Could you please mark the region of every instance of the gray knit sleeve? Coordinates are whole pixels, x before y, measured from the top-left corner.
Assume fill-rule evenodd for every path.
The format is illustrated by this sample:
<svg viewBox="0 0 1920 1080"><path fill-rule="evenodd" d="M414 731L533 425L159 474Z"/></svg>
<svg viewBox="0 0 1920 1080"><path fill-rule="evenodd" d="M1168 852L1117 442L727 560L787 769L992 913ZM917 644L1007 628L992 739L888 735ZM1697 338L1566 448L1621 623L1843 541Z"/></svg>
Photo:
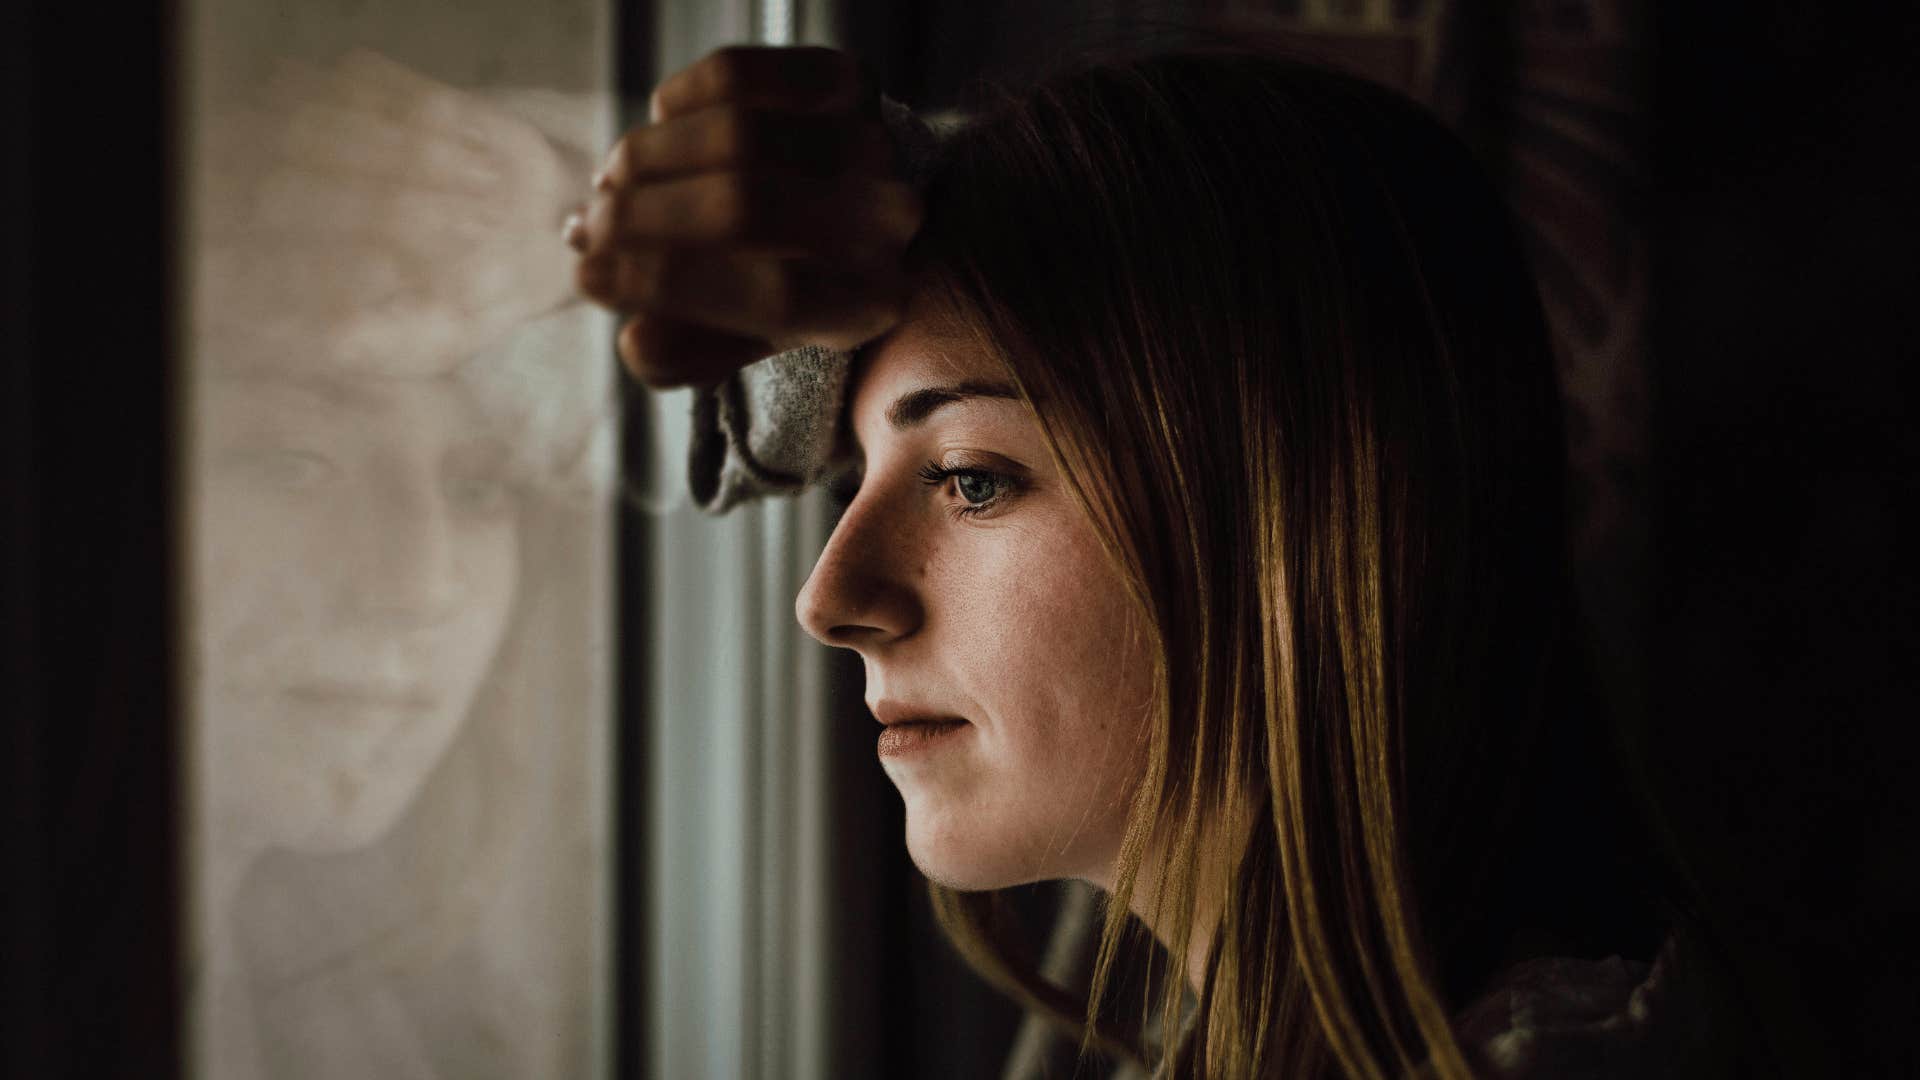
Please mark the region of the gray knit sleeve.
<svg viewBox="0 0 1920 1080"><path fill-rule="evenodd" d="M809 345L768 357L744 367L718 386L693 392L691 445L688 462L689 491L695 504L711 513L721 513L740 503L769 494L794 493L828 479L850 464L837 438L852 356L849 352ZM881 113L903 172L915 183L923 182L932 163L937 141L931 129L904 104L882 97Z"/></svg>

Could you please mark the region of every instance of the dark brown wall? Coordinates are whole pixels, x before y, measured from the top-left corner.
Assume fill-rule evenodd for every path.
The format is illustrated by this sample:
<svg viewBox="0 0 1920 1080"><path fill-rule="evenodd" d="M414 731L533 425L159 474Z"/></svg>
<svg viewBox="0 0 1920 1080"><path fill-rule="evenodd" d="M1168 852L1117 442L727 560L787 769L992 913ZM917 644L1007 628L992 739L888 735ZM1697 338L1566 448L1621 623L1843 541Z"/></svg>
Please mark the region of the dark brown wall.
<svg viewBox="0 0 1920 1080"><path fill-rule="evenodd" d="M1913 913L1920 910L1914 867L1916 699L1914 534L1908 525L1920 475L1909 397L1920 338L1914 303L1920 171L1908 143L1920 105L1920 24L1909 7L1797 4L1751 11L1728 5L1668 5L1659 25L1653 455L1656 575L1649 606L1649 726L1672 805L1740 984L1790 1071L1803 1075L1913 1075L1920 1063L1906 1024L1916 1012Z"/></svg>
<svg viewBox="0 0 1920 1080"><path fill-rule="evenodd" d="M0 433L5 449L4 519L0 527L0 802L5 808L0 944L5 989L0 1074L38 1077L173 1076L178 1070L180 969L177 946L174 684L168 341L173 322L166 241L172 178L170 4L114 12L112 32L55 4L11 8L0 67L6 185L0 196L0 258L6 262L0 341L5 357Z"/></svg>

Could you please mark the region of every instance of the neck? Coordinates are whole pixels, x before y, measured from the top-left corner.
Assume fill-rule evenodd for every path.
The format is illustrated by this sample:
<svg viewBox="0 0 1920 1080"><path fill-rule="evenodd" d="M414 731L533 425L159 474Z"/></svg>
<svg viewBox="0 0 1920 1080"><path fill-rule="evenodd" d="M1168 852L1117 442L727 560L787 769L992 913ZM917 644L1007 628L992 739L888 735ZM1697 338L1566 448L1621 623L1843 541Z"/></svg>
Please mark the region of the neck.
<svg viewBox="0 0 1920 1080"><path fill-rule="evenodd" d="M1227 901L1227 895L1249 832L1248 817L1243 814L1239 819L1220 822L1201 839L1191 882L1193 910L1184 950L1177 941L1176 911L1181 897L1168 895L1165 911L1158 902L1163 880L1174 862L1163 838L1156 837L1144 857L1128 902L1131 911L1176 961L1184 955L1183 971L1197 999L1203 987L1208 960ZM1111 894L1115 890L1117 875L1111 868L1102 879L1092 879L1092 883Z"/></svg>

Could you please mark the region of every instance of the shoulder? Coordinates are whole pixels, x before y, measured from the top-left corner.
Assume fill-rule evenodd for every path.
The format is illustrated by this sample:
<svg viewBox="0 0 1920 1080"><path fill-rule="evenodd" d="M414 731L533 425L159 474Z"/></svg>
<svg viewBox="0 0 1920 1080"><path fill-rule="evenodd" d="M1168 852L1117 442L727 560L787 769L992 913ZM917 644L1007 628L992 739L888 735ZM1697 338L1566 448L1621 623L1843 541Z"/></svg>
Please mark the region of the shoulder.
<svg viewBox="0 0 1920 1080"><path fill-rule="evenodd" d="M1548 1077L1582 1080L1679 1075L1695 1006L1683 989L1675 941L1670 938L1650 963L1611 957L1601 960L1549 957L1525 961L1500 974L1491 990L1456 1017L1455 1028L1463 1047L1487 1075L1508 1080L1534 1080Z"/></svg>

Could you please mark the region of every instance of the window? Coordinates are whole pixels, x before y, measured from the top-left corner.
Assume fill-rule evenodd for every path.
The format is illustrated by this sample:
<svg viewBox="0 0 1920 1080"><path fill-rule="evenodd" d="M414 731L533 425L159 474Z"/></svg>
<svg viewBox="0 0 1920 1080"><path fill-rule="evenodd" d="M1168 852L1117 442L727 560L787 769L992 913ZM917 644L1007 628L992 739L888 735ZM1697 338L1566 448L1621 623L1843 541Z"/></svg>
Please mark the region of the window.
<svg viewBox="0 0 1920 1080"><path fill-rule="evenodd" d="M617 424L607 318L570 300L572 259L556 232L612 130L610 10L598 0L434 14L409 4L346 8L205 1L188 5L183 274L190 302L182 339L184 589L190 1074L211 1077L567 1077L609 1075L613 888L614 473Z"/></svg>

